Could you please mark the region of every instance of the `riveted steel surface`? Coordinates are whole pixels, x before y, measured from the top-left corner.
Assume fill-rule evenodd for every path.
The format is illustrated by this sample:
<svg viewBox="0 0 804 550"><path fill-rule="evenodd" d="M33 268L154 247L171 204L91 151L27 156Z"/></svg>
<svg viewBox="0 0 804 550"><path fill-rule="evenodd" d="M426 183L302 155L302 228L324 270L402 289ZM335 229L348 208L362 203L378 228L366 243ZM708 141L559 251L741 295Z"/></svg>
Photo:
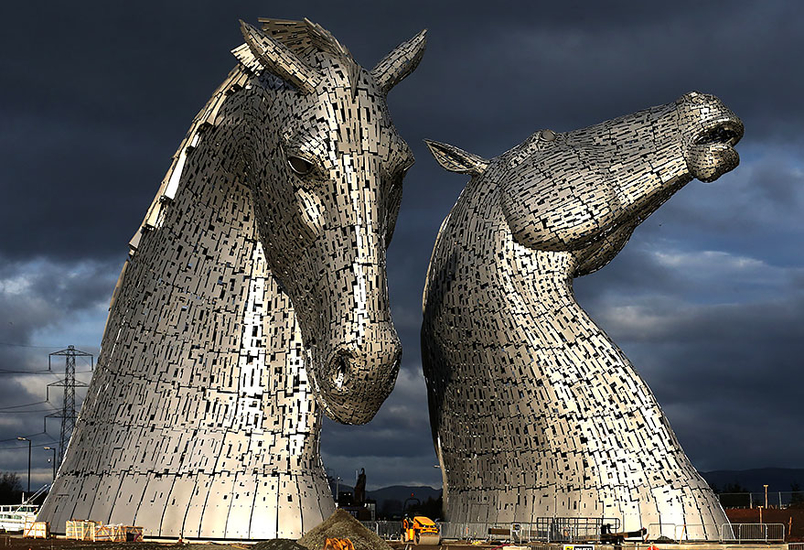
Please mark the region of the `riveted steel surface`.
<svg viewBox="0 0 804 550"><path fill-rule="evenodd" d="M531 522L540 517L618 517L628 532L655 522L703 525L705 539L718 540L718 526L727 520L716 497L687 459L654 395L619 348L575 301L571 279L603 268L623 248L635 227L694 177L709 182L737 166L739 159L733 147L743 134L742 122L714 96L692 92L676 101L565 134L543 129L501 156L487 160L450 145L428 141L434 156L445 169L473 176L441 227L434 249L425 288L422 346L433 436L443 476L446 515L450 522Z"/></svg>
<svg viewBox="0 0 804 550"><path fill-rule="evenodd" d="M297 538L335 511L319 453L320 410L341 423L364 423L371 419L394 386L401 349L389 312L385 259L401 199L402 179L414 158L390 120L385 94L415 68L424 52L424 32L397 47L370 71L364 70L329 32L308 21L261 20L261 29L242 23L246 43L232 51L239 62L194 120L136 236L113 297L96 372L56 482L38 517L63 534L66 521L75 518L143 526L146 536L221 539Z"/></svg>

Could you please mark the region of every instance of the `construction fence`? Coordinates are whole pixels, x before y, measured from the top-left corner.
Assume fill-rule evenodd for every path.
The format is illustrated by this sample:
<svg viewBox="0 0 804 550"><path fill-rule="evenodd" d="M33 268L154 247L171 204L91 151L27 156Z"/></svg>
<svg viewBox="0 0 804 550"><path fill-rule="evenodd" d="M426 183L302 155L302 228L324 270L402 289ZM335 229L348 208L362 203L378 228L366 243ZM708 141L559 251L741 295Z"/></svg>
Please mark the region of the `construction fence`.
<svg viewBox="0 0 804 550"><path fill-rule="evenodd" d="M549 518L538 518L534 523L437 522L441 538L445 540L491 541L518 543L541 542L550 543L583 543L597 541L605 530L609 532L620 532L621 524L619 518L576 518L553 517ZM778 523L724 523L718 532L707 532L702 524L653 523L648 526L644 539L650 541L701 542L705 541L736 542L783 542L785 537L785 525ZM385 540L399 540L402 527L400 521L363 521L363 525Z"/></svg>
<svg viewBox="0 0 804 550"><path fill-rule="evenodd" d="M441 538L448 540L485 540L508 541L519 543L540 541L547 542L580 542L597 540L604 527L610 531L617 532L620 528L620 520L616 518L537 518L537 522L527 523L451 522L437 522ZM363 521L363 525L385 540L398 540L401 532L401 521Z"/></svg>
<svg viewBox="0 0 804 550"><path fill-rule="evenodd" d="M365 527L385 540L399 540L402 530L402 522L393 520L380 520L376 521L360 521Z"/></svg>
<svg viewBox="0 0 804 550"><path fill-rule="evenodd" d="M720 540L723 542L783 542L785 538L785 525L780 523L726 523L721 526Z"/></svg>

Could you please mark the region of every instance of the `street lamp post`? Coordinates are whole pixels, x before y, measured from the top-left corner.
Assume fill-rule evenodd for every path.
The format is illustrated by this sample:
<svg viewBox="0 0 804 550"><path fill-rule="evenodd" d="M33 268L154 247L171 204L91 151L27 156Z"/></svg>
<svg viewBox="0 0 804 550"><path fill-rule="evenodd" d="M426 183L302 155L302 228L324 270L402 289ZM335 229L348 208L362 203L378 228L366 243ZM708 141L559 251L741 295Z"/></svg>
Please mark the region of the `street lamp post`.
<svg viewBox="0 0 804 550"><path fill-rule="evenodd" d="M52 451L53 454L52 459L49 460L52 462L52 481L55 481L56 473L56 449L52 447L46 446L42 449Z"/></svg>
<svg viewBox="0 0 804 550"><path fill-rule="evenodd" d="M28 465L27 486L27 493L30 493L30 488L31 466L31 440L27 438L20 436L16 438L21 441L27 441L29 449L28 456Z"/></svg>
<svg viewBox="0 0 804 550"><path fill-rule="evenodd" d="M766 483L764 486L763 484L765 496L765 507L767 510L768 506L768 486Z"/></svg>
<svg viewBox="0 0 804 550"><path fill-rule="evenodd" d="M335 499L336 507L338 507L339 493L339 484L342 479L335 473L334 469L330 468L326 468L326 472L331 475L327 478L334 480L336 484ZM330 488L331 491L331 485Z"/></svg>

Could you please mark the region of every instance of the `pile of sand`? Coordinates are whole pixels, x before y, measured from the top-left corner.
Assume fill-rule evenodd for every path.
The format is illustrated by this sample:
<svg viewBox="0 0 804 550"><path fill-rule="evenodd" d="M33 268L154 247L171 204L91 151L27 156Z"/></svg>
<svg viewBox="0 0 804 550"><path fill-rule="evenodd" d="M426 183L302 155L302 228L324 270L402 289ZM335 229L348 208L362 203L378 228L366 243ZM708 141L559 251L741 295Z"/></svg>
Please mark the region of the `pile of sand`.
<svg viewBox="0 0 804 550"><path fill-rule="evenodd" d="M321 524L297 541L302 546L309 550L323 550L326 538L338 538L343 539L347 538L353 543L355 550L392 550L390 546L373 532L364 527L360 522L344 510L338 510Z"/></svg>
<svg viewBox="0 0 804 550"><path fill-rule="evenodd" d="M296 541L288 539L274 539L258 543L250 547L253 550L307 550L306 548L298 544Z"/></svg>

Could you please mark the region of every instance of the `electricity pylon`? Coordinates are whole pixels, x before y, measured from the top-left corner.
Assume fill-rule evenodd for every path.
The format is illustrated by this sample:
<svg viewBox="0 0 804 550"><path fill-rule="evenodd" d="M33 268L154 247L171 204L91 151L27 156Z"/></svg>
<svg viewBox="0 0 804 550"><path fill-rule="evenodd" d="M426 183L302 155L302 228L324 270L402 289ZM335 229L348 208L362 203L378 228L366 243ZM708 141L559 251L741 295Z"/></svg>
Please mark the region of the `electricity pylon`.
<svg viewBox="0 0 804 550"><path fill-rule="evenodd" d="M58 451L58 466L62 461L71 435L74 428L76 419L75 402L75 387L87 387L87 384L75 380L75 357L90 357L91 366L94 367L92 354L75 349L72 344L66 349L55 352L49 354L49 370L51 370L51 363L53 356L66 356L65 379L50 384L47 386L64 386L64 392L62 412L46 415L52 418L61 418L61 427Z"/></svg>

